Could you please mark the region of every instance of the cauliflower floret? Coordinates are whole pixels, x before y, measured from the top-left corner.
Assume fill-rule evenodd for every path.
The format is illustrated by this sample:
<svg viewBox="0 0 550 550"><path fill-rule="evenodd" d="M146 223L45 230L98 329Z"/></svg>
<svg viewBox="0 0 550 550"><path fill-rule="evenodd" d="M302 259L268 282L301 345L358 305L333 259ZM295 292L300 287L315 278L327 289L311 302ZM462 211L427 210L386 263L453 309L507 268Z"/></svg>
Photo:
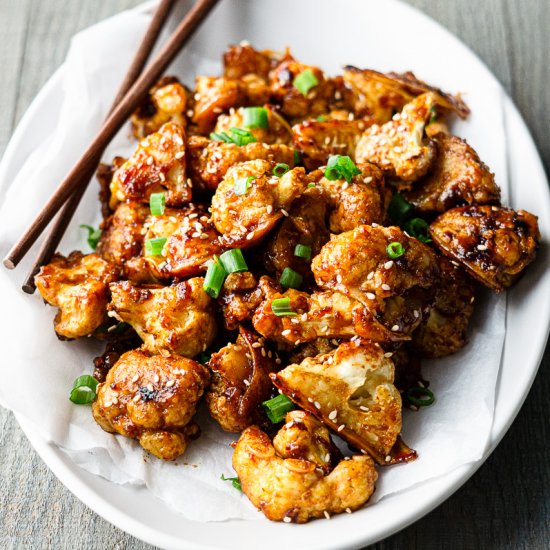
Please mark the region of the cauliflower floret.
<svg viewBox="0 0 550 550"><path fill-rule="evenodd" d="M151 193L166 192L166 204L173 206L181 206L191 200L191 188L187 181L186 172L185 133L183 128L173 123L167 123L161 127L159 131L152 134L140 142L137 149L133 154L114 174L110 185L111 193L110 207L114 210L118 202L135 200L148 203Z"/></svg>
<svg viewBox="0 0 550 550"><path fill-rule="evenodd" d="M363 134L357 146L355 156L357 163L372 162L376 164L386 173L391 176L395 176L406 182L413 182L425 175L430 168L436 156L436 149L432 141L424 135L425 126L431 115L431 110L435 102L434 93L427 93L418 97L406 105L400 113L394 115L393 119L381 126L373 125Z"/></svg>
<svg viewBox="0 0 550 550"><path fill-rule="evenodd" d="M84 255L80 252L74 251L67 258L56 253L49 264L42 266L35 278L36 287L45 301L59 309L54 321L54 327L57 334L61 337L71 339L90 335L101 325L105 318L109 296L108 284L118 278L116 267L96 254Z"/></svg>
<svg viewBox="0 0 550 550"><path fill-rule="evenodd" d="M496 292L500 292L511 285L518 279L522 272L535 258L540 239L537 217L525 211L493 206L467 206L450 210L439 216L430 226L430 234L436 246L447 256L461 265L471 275Z"/></svg>
<svg viewBox="0 0 550 550"><path fill-rule="evenodd" d="M304 523L311 519L359 509L372 495L377 477L377 472L371 459L366 456L355 456L348 460L342 460L327 476L315 463L303 458L297 459L278 456L268 436L257 427L253 425L244 431L236 444L233 456L233 467L238 474L242 489L251 502L263 512L267 518L273 521Z"/></svg>
<svg viewBox="0 0 550 550"><path fill-rule="evenodd" d="M112 316L131 325L143 340L145 349L153 353L171 352L192 358L205 349L212 343L216 334L216 321L214 313L214 302L203 290L204 278L196 277L169 287L160 287L153 285L138 287L127 281L110 284L112 298L109 308Z"/></svg>
<svg viewBox="0 0 550 550"><path fill-rule="evenodd" d="M350 444L368 453L380 464L385 464L401 430L401 399L399 391L394 386L394 365L379 345L365 342L350 342L342 344L333 352L313 358L307 358L302 363L291 365L271 376L276 387L301 407L329 426Z"/></svg>
<svg viewBox="0 0 550 550"><path fill-rule="evenodd" d="M157 457L166 460L173 460L185 452L190 437L198 436L198 426L191 421L197 404L210 380L208 370L197 362L175 355L153 355L143 350L139 349L124 353L108 373L104 383L98 384L97 399L92 406L93 418L107 432L120 434L138 440L142 447Z"/></svg>
<svg viewBox="0 0 550 550"><path fill-rule="evenodd" d="M231 79L238 79L250 74L254 74L267 80L269 71L284 59L293 59L288 50L282 53L269 50L258 51L248 44L240 44L231 46L224 52L223 58L224 70L224 76Z"/></svg>
<svg viewBox="0 0 550 550"><path fill-rule="evenodd" d="M227 276L224 282L218 301L221 306L226 328L229 330L234 330L238 328L240 323L250 320L259 304L263 301L264 293L262 287L262 282L259 283L251 272L242 272L240 273L232 273Z"/></svg>
<svg viewBox="0 0 550 550"><path fill-rule="evenodd" d="M225 242L232 247L249 247L261 241L290 207L292 203L308 186L304 168L296 168L279 177L273 175L274 164L263 160L255 160L234 165L228 171L216 191L212 200L212 220L217 230L224 235Z"/></svg>

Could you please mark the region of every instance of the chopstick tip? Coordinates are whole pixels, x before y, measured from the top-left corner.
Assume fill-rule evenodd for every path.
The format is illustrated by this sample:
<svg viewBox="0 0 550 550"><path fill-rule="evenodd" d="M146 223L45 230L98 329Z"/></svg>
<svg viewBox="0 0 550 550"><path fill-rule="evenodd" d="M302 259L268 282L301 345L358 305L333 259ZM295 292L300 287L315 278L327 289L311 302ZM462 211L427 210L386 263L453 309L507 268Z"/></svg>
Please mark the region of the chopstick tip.
<svg viewBox="0 0 550 550"><path fill-rule="evenodd" d="M9 257L5 257L3 261L3 265L8 269L13 270L16 266L15 262Z"/></svg>

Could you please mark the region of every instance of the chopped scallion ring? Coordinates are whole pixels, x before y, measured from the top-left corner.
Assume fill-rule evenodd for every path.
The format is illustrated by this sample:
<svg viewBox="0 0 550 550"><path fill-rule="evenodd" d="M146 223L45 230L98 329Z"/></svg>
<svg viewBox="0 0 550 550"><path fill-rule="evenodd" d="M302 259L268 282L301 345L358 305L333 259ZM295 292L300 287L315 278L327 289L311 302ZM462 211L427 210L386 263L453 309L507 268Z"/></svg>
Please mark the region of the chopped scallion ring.
<svg viewBox="0 0 550 550"><path fill-rule="evenodd" d="M295 256L309 260L311 259L312 250L311 246L301 244L297 244L295 248L294 253Z"/></svg>
<svg viewBox="0 0 550 550"><path fill-rule="evenodd" d="M220 255L219 259L227 274L233 273L244 272L248 271L248 267L242 253L240 249L236 248L227 251Z"/></svg>
<svg viewBox="0 0 550 550"><path fill-rule="evenodd" d="M428 230L429 226L425 220L421 218L413 218L405 223L404 228L407 233L413 237L426 244L431 243L432 239L430 238Z"/></svg>
<svg viewBox="0 0 550 550"><path fill-rule="evenodd" d="M72 403L79 404L88 404L94 401L96 397L96 392L98 381L90 375L81 375L75 379L69 398Z"/></svg>
<svg viewBox="0 0 550 550"><path fill-rule="evenodd" d="M321 115L317 117L316 120L320 122L324 122L328 120L329 119L325 116Z"/></svg>
<svg viewBox="0 0 550 550"><path fill-rule="evenodd" d="M153 238L145 241L145 248L147 256L157 256L161 255L164 247L168 239L164 237L160 237L158 238Z"/></svg>
<svg viewBox="0 0 550 550"><path fill-rule="evenodd" d="M391 242L387 247L387 253L390 258L390 259L394 260L402 256L405 252L405 250L402 244L396 241L397 242Z"/></svg>
<svg viewBox="0 0 550 550"><path fill-rule="evenodd" d="M220 479L224 481L231 481L234 488L240 491L242 491L242 489L240 481L238 477L226 477L222 474Z"/></svg>
<svg viewBox="0 0 550 550"><path fill-rule="evenodd" d="M150 211L153 216L160 216L164 213L166 204L166 198L165 193L161 192L157 193L152 193L150 196Z"/></svg>
<svg viewBox="0 0 550 550"><path fill-rule="evenodd" d="M289 171L290 169L289 165L284 163L279 163L274 167L273 171L273 175L278 176L276 177L281 177Z"/></svg>
<svg viewBox="0 0 550 550"><path fill-rule="evenodd" d="M213 298L218 298L226 276L227 274L224 267L215 255L208 268L203 286L203 290L210 296Z"/></svg>
<svg viewBox="0 0 550 550"><path fill-rule="evenodd" d="M272 311L275 315L279 317L286 316L295 316L298 314L292 310L289 296L284 298L274 299L271 303L271 307Z"/></svg>
<svg viewBox="0 0 550 550"><path fill-rule="evenodd" d="M298 166L302 161L302 157L300 152L295 149L294 148L293 157L294 166Z"/></svg>
<svg viewBox="0 0 550 550"><path fill-rule="evenodd" d="M410 403L418 407L428 406L432 405L435 401L435 397L432 391L427 388L421 387L411 387L407 392L407 396Z"/></svg>
<svg viewBox="0 0 550 550"><path fill-rule="evenodd" d="M89 225L81 224L80 228L86 229L88 231L88 235L87 240L88 244L92 250L96 250L99 241L102 233L102 230L99 228L95 228Z"/></svg>
<svg viewBox="0 0 550 550"><path fill-rule="evenodd" d="M316 184L312 182L313 183L308 183L308 188L315 188L316 186Z"/></svg>
<svg viewBox="0 0 550 550"><path fill-rule="evenodd" d="M234 183L234 189L235 195L239 196L246 195L251 186L251 182L255 180L255 176L247 176L249 177L238 178Z"/></svg>
<svg viewBox="0 0 550 550"><path fill-rule="evenodd" d="M305 69L295 77L293 82L293 86L298 89L303 96L307 96L308 93L311 89L319 84L319 80L317 78L313 73L311 69Z"/></svg>
<svg viewBox="0 0 550 550"><path fill-rule="evenodd" d="M303 276L288 267L286 267L283 271L280 278L280 283L282 287L288 288L299 289L303 281Z"/></svg>
<svg viewBox="0 0 550 550"><path fill-rule="evenodd" d="M249 143L252 143L257 141L253 134L249 131L234 127L231 127L229 132L211 133L210 135L210 139L220 141L227 143L232 143L239 146L243 146Z"/></svg>
<svg viewBox="0 0 550 550"><path fill-rule="evenodd" d="M414 209L414 205L409 202L397 191L392 197L388 209L388 214L390 218L394 223L398 224L404 221L411 213Z"/></svg>
<svg viewBox="0 0 550 550"><path fill-rule="evenodd" d="M268 117L268 110L263 107L248 107L243 109L243 127L252 129L256 128L269 128Z"/></svg>
<svg viewBox="0 0 550 550"><path fill-rule="evenodd" d="M287 397L283 394L282 394L262 403L262 404L270 421L274 424L280 423L284 420L286 413L294 409L295 407L294 403Z"/></svg>
<svg viewBox="0 0 550 550"><path fill-rule="evenodd" d="M332 181L340 179L345 179L349 184L355 175L361 174L361 172L349 156L335 155L330 155L324 175L327 179Z"/></svg>

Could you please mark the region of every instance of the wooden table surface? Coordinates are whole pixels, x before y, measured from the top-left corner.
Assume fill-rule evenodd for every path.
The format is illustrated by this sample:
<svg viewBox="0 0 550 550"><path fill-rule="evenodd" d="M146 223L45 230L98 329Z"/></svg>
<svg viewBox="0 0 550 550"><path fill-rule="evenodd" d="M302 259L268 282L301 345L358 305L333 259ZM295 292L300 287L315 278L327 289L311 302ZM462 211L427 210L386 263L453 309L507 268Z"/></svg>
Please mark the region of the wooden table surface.
<svg viewBox="0 0 550 550"><path fill-rule="evenodd" d="M525 404L513 425L495 452L465 486L429 515L401 532L374 546L379 549L416 548L460 549L479 548L541 549L550 547L550 427L548 410L550 389L550 354L547 349L541 368ZM515 101L532 131L548 172L550 167L550 93L548 89L550 82L550 1L544 0L407 0L451 30L484 60ZM143 549L152 548L106 522L80 502L54 477L29 444L11 413L0 408L0 548ZM0 155L4 149L18 121L46 80L63 61L71 36L79 30L124 9L138 4L140 0L0 0Z"/></svg>

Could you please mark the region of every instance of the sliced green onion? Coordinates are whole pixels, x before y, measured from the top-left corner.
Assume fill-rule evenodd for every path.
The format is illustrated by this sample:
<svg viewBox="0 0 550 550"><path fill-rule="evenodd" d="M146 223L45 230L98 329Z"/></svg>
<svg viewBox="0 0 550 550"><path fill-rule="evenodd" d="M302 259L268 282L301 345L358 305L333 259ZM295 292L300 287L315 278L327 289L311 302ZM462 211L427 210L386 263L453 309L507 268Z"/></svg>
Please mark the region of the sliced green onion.
<svg viewBox="0 0 550 550"><path fill-rule="evenodd" d="M203 290L210 296L213 298L218 298L226 276L227 274L224 267L215 255L208 268L203 286Z"/></svg>
<svg viewBox="0 0 550 550"><path fill-rule="evenodd" d="M394 260L402 256L405 252L405 250L401 243L397 242L391 242L387 247L387 253L390 258L390 259Z"/></svg>
<svg viewBox="0 0 550 550"><path fill-rule="evenodd" d="M434 123L437 119L437 109L435 105L431 107L430 107L429 111L431 114L430 121L429 119L428 125Z"/></svg>
<svg viewBox="0 0 550 550"><path fill-rule="evenodd" d="M234 191L235 195L239 196L246 195L251 186L251 182L255 180L255 176L247 176L249 177L238 178L234 183Z"/></svg>
<svg viewBox="0 0 550 550"><path fill-rule="evenodd" d="M294 251L294 255L298 257L303 258L307 260L311 259L312 250L311 246L301 244L297 244Z"/></svg>
<svg viewBox="0 0 550 550"><path fill-rule="evenodd" d="M157 193L152 193L150 197L150 211L153 216L160 216L164 213L166 204L166 198L165 193L161 192Z"/></svg>
<svg viewBox="0 0 550 550"><path fill-rule="evenodd" d="M413 218L405 223L404 228L408 234L426 244L432 242L428 232L429 225L424 219L420 218Z"/></svg>
<svg viewBox="0 0 550 550"><path fill-rule="evenodd" d="M354 176L361 174L361 172L349 156L335 155L330 155L325 172L325 176L327 179L332 181L340 179L345 179L348 183L351 182Z"/></svg>
<svg viewBox="0 0 550 550"><path fill-rule="evenodd" d="M243 109L243 126L246 128L269 128L268 119L268 110L263 107L248 107Z"/></svg>
<svg viewBox="0 0 550 550"><path fill-rule="evenodd" d="M279 317L286 316L295 316L298 314L292 310L289 296L284 298L274 299L271 303L271 307L272 311L275 315Z"/></svg>
<svg viewBox="0 0 550 550"><path fill-rule="evenodd" d="M427 388L421 387L411 387L407 392L407 396L411 404L415 405L418 407L428 406L432 405L435 401L435 397L432 391Z"/></svg>
<svg viewBox="0 0 550 550"><path fill-rule="evenodd" d="M147 256L157 256L161 255L164 247L168 239L164 237L160 237L158 238L153 238L145 241L145 248Z"/></svg>
<svg viewBox="0 0 550 550"><path fill-rule="evenodd" d="M293 160L294 166L296 166L300 165L302 161L302 157L301 154L298 150L294 149L293 154Z"/></svg>
<svg viewBox="0 0 550 550"><path fill-rule="evenodd" d="M289 165L284 163L279 163L274 167L273 172L273 174L278 177L281 177L289 171L290 169Z"/></svg>
<svg viewBox="0 0 550 550"><path fill-rule="evenodd" d="M294 87L298 89L302 93L305 97L311 89L319 84L319 81L313 73L311 69L305 69L295 77L293 83Z"/></svg>
<svg viewBox="0 0 550 550"><path fill-rule="evenodd" d="M324 122L328 120L329 119L325 116L321 115L317 117L316 120L320 122Z"/></svg>
<svg viewBox="0 0 550 550"><path fill-rule="evenodd" d="M390 218L393 222L398 224L405 220L411 213L414 209L414 205L409 202L397 191L392 197L388 209L388 214Z"/></svg>
<svg viewBox="0 0 550 550"><path fill-rule="evenodd" d="M198 358L200 363L204 365L206 365L209 361L212 355L212 353L201 352Z"/></svg>
<svg viewBox="0 0 550 550"><path fill-rule="evenodd" d="M242 253L240 249L236 248L227 251L220 255L219 260L224 268L227 274L233 273L244 272L248 271L248 267Z"/></svg>
<svg viewBox="0 0 550 550"><path fill-rule="evenodd" d="M210 139L215 140L222 141L226 143L232 143L236 145L241 146L252 143L257 141L253 134L246 130L240 129L241 128L231 127L228 134L228 132L214 133L214 132L210 134Z"/></svg>
<svg viewBox="0 0 550 550"><path fill-rule="evenodd" d="M316 186L316 184L314 183L308 183L308 188L315 188Z"/></svg>
<svg viewBox="0 0 550 550"><path fill-rule="evenodd" d="M82 375L75 379L69 398L70 401L76 404L88 404L94 401L96 397L96 392L98 381L90 375Z"/></svg>
<svg viewBox="0 0 550 550"><path fill-rule="evenodd" d="M99 242L102 232L101 228L95 228L89 225L81 224L80 228L86 229L88 231L88 235L87 240L88 244L92 250L96 250L98 242Z"/></svg>
<svg viewBox="0 0 550 550"><path fill-rule="evenodd" d="M212 132L209 136L211 140L222 141L226 143L232 143L232 140L230 135L226 132L222 132L218 133Z"/></svg>
<svg viewBox="0 0 550 550"><path fill-rule="evenodd" d="M262 404L270 421L274 424L281 422L284 420L286 413L294 409L295 405L289 398L282 394L279 395L262 403Z"/></svg>
<svg viewBox="0 0 550 550"><path fill-rule="evenodd" d="M231 481L234 488L240 491L242 491L242 489L240 481L238 477L226 477L222 474L220 479L224 481Z"/></svg>
<svg viewBox="0 0 550 550"><path fill-rule="evenodd" d="M299 289L303 281L303 276L288 267L286 267L283 271L280 278L280 284L284 287L288 288Z"/></svg>

